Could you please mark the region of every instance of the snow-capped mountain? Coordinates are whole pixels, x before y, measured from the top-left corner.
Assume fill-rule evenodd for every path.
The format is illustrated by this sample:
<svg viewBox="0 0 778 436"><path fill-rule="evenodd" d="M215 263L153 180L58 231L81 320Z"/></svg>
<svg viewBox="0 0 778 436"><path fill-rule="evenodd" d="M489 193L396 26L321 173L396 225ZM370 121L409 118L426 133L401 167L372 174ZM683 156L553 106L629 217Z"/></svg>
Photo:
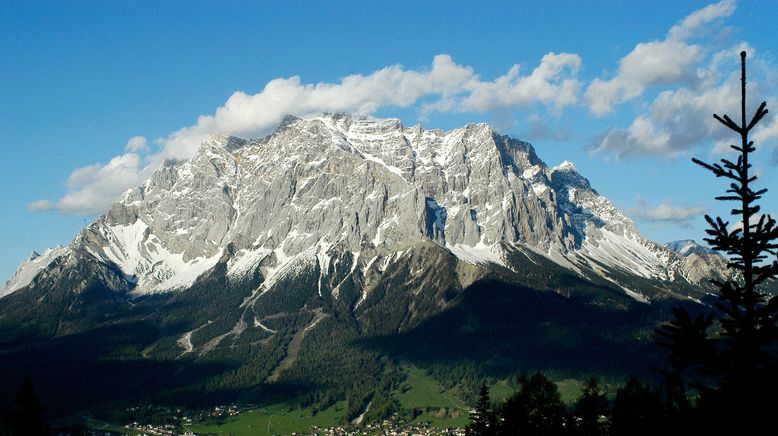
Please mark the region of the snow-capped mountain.
<svg viewBox="0 0 778 436"><path fill-rule="evenodd" d="M683 256L688 256L691 254L717 254L717 252L690 239L681 240L670 242L664 245L667 248Z"/></svg>
<svg viewBox="0 0 778 436"><path fill-rule="evenodd" d="M632 221L593 188L569 161L549 168L528 143L497 134L486 124L471 124L448 132L403 126L399 121L325 115L306 119L289 117L268 137L254 141L224 136L207 137L191 160L165 163L145 183L125 193L108 211L78 233L70 245L32 256L7 283L0 297L0 386L17 385L15 377L30 372L69 408L100 404L120 398L138 404L211 395L213 401L252 401L284 394L289 400L302 390L307 398L364 398L362 387L396 383L399 361L428 362L469 371L498 370L507 375L534 369L569 371L596 368L604 374L623 374L653 363L645 337L674 305L710 304L710 281L728 270L721 255L681 255L642 237ZM74 404L72 392L86 392Z"/></svg>
<svg viewBox="0 0 778 436"><path fill-rule="evenodd" d="M29 257L19 265L16 272L11 276L0 290L0 298L17 290L29 285L37 275L51 264L51 262L69 252L68 248L59 246L45 250L42 254L33 251Z"/></svg>
<svg viewBox="0 0 778 436"><path fill-rule="evenodd" d="M650 299L618 277L627 275L669 283L687 275L683 269L683 256L642 237L633 223L605 197L599 194L569 161L550 169L538 158L530 144L497 134L487 124L471 124L448 132L403 126L398 120L329 115L303 119L288 116L270 136L256 141L224 136L207 137L194 157L184 162L167 162L140 186L125 193L108 212L80 232L69 247L56 249L24 263L3 290L4 295L27 286L54 258L71 255L84 262L97 262L121 271L134 296L188 288L202 275L224 262L229 277L240 278L260 268L267 288L298 264L314 263L325 277L332 261L347 252L353 259L351 269L366 273L398 260L400 254L421 243L433 242L469 264L510 268L509 253L522 250L541 255L582 276L599 276L619 285L631 296L644 302Z"/></svg>

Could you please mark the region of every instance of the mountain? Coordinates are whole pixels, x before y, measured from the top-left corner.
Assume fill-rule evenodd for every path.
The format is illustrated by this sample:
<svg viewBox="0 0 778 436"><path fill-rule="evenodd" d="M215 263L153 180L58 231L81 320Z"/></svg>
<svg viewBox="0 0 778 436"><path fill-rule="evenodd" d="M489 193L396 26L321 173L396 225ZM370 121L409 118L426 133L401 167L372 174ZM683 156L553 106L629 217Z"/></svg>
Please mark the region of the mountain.
<svg viewBox="0 0 778 436"><path fill-rule="evenodd" d="M69 250L58 245L57 247L45 250L42 254L32 251L31 255L24 261L20 265L12 277L8 279L2 288L0 288L0 298L17 290L28 286L39 273L50 265L52 261L69 252Z"/></svg>
<svg viewBox="0 0 778 436"><path fill-rule="evenodd" d="M307 119L287 118L269 138L249 141L225 136L207 137L195 156L186 162L168 162L142 185L126 193L108 212L82 231L67 250L57 249L20 267L25 280L13 279L6 285L5 294L22 288L53 259L67 254L82 262L98 262L120 270L131 289L129 297L188 288L200 276L226 261L229 277L242 277L260 265L268 287L294 265L314 261L325 272L334 258L349 252L364 275L420 243L434 243L468 264L506 266L507 253L517 250L539 254L579 274L595 274L612 281L613 271L671 283L685 272L679 268L680 257L639 235L633 222L593 189L570 161L549 169L527 143L496 134L487 124L473 124L449 132L425 131L419 126L404 128L398 120L357 119L336 115ZM648 299L629 290L636 299Z"/></svg>
<svg viewBox="0 0 778 436"><path fill-rule="evenodd" d="M691 254L716 254L717 252L700 244L693 240L685 239L687 240L681 240L670 242L664 245L667 248L683 256L688 256Z"/></svg>
<svg viewBox="0 0 778 436"><path fill-rule="evenodd" d="M93 368L86 384L113 386L116 398L136 399L148 395L171 402L188 389L206 391L219 398L252 395L302 395L314 403L334 394L347 395L394 383L398 361L410 360L433 370L459 364L467 371L503 373L529 367L557 367L566 371L624 371L647 363L647 334L671 304L697 304L709 296L709 277L719 277L726 268L714 261L694 261L641 236L633 222L593 188L569 161L549 169L528 143L499 134L486 124L470 124L448 132L403 126L398 120L328 114L306 119L287 117L267 138L250 140L226 136L208 136L192 159L166 162L143 184L126 192L107 212L78 233L68 247L51 250L24 262L2 290L0 302L0 374L19 374L32 356L44 357L40 376L57 389L79 390L79 378L57 377L51 368ZM88 405L100 397L86 393L80 404ZM116 367L127 374L116 387Z"/></svg>

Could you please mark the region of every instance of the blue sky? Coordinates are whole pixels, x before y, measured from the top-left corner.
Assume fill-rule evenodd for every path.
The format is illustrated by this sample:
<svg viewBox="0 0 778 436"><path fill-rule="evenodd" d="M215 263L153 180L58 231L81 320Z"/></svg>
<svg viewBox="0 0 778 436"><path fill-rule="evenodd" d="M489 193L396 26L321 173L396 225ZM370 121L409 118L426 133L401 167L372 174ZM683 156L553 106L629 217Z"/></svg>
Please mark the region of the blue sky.
<svg viewBox="0 0 778 436"><path fill-rule="evenodd" d="M345 111L400 118L405 124L448 129L470 122L489 122L500 131L532 142L541 158L550 166L571 159L592 185L635 219L642 234L657 241L704 237L703 213L727 214L713 199L725 186L689 162L689 157L717 158L730 136L711 119L712 112L737 114L737 51L748 48L753 100L766 99L772 110L756 137L762 186L775 187L778 139L778 73L775 55L777 3L760 1L686 2L565 1L447 2L292 2L17 2L5 0L0 11L0 189L4 203L0 211L0 277L8 277L28 252L66 243L126 188L142 181L162 158L188 158L201 136L214 131L260 137L287 112L299 115L320 111ZM767 212L778 211L778 192L774 188L763 203Z"/></svg>

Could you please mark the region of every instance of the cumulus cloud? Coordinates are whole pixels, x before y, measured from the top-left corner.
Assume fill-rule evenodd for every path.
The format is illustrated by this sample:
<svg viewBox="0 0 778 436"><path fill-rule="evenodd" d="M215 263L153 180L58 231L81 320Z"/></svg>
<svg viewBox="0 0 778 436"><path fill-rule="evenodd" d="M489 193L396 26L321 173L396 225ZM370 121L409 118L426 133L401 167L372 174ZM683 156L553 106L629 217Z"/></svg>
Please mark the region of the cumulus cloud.
<svg viewBox="0 0 778 436"><path fill-rule="evenodd" d="M678 24L672 27L669 33L670 38L677 39L684 39L692 37L699 28L721 18L730 16L736 10L736 2L733 0L724 0L717 3L709 5L694 12L688 16Z"/></svg>
<svg viewBox="0 0 778 436"><path fill-rule="evenodd" d="M643 112L638 114L627 128L611 128L595 137L591 148L594 153L614 160L655 156L671 158L689 154L690 150L702 144L711 145L711 155L718 156L731 154L730 144L737 139L732 132L713 119L712 114L728 114L740 123L739 51L745 50L752 56L756 51L744 43L728 49L717 52L708 65L700 66L701 85L695 88L679 87L659 92L656 97ZM769 72L769 65L762 62L751 62L749 68L748 95L759 97L748 100L747 114L752 114L765 95L769 103L776 99L769 96L776 90L763 80ZM759 147L772 148L778 140L778 121L769 115L755 130L752 137ZM729 64L722 64L720 58L730 59Z"/></svg>
<svg viewBox="0 0 778 436"><path fill-rule="evenodd" d="M643 198L638 197L636 201L636 205L626 210L628 214L635 218L643 220L666 224L671 224L683 226L689 226L689 221L707 213L708 209L702 206L682 205L673 205L669 200L665 200L658 205L653 207L649 206Z"/></svg>
<svg viewBox="0 0 778 436"><path fill-rule="evenodd" d="M457 65L449 55L439 55L434 58L430 69L408 70L399 65L387 66L368 75L357 74L344 77L340 83L328 83L304 84L298 76L272 80L258 93L250 94L240 91L235 93L211 115L200 116L196 124L175 131L164 140L165 145L161 157L179 159L191 157L205 135L216 132L249 137L261 134L278 124L286 114L303 115L324 112L344 112L368 114L384 107L409 107L428 95L446 98L466 92L465 84L478 80L472 67Z"/></svg>
<svg viewBox="0 0 778 436"><path fill-rule="evenodd" d="M104 211L111 202L117 199L128 188L139 184L151 174L151 167L143 164L143 158L137 153L129 152L113 158L106 164L95 164L78 168L71 173L66 182L67 192L61 199L55 202L47 200L40 200L29 203L26 207L32 211L56 210L65 213L88 215Z"/></svg>
<svg viewBox="0 0 778 436"><path fill-rule="evenodd" d="M672 158L687 154L690 149L704 142L723 143L733 135L711 117L713 113L736 113L736 107L739 97L739 82L736 76L726 75L726 80L716 85L700 90L692 90L686 87L661 92L651 104L647 112L637 116L628 128L611 128L594 139L593 151L611 159L621 159L652 156Z"/></svg>
<svg viewBox="0 0 778 436"><path fill-rule="evenodd" d="M768 144L778 140L778 118L774 115L764 121L754 130L753 139L757 144ZM775 107L775 105L768 102L768 107Z"/></svg>
<svg viewBox="0 0 778 436"><path fill-rule="evenodd" d="M125 146L125 151L130 152L138 153L139 152L146 152L149 150L149 146L148 142L146 138L142 136L136 136L129 139Z"/></svg>
<svg viewBox="0 0 778 436"><path fill-rule="evenodd" d="M618 74L609 80L595 79L586 90L583 99L590 112L596 116L608 114L620 103L642 97L649 87L655 87L652 101L639 100L641 105L632 122L627 127L612 127L594 137L591 146L592 152L613 160L656 156L670 158L688 155L692 149L703 144L711 146L711 154L717 156L732 154L729 145L733 140L733 133L712 119L712 113L728 114L739 120L740 87L739 72L739 52L744 50L749 53L749 95L758 97L749 99L749 113L752 113L761 99L774 100L775 86L771 65L755 56L755 50L746 43L740 43L726 49L714 50L710 47L688 42L734 12L736 2L727 0L696 10L669 30L664 40L638 44L632 52L621 59ZM754 132L753 138L762 147L773 147L778 138L778 122L767 118Z"/></svg>
<svg viewBox="0 0 778 436"><path fill-rule="evenodd" d="M459 101L455 106L460 112L483 112L524 106L539 102L554 109L559 110L577 102L580 86L577 76L582 61L578 55L565 53L560 54L548 53L543 57L539 66L526 76L520 76L520 65L515 65L504 75L491 82L471 81L466 84L467 96Z"/></svg>
<svg viewBox="0 0 778 436"><path fill-rule="evenodd" d="M125 153L104 164L96 164L76 169L68 178L66 194L58 201L39 200L27 205L30 210L58 210L65 213L92 214L102 211L125 190L143 181L159 164L168 159L184 160L193 156L205 135L219 133L248 137L262 136L289 114L301 116L324 112L341 112L369 114L386 107L409 107L424 101L421 112L485 112L538 105L558 111L577 102L580 87L577 75L582 61L577 55L549 53L542 58L538 66L525 76L520 73L520 66L515 65L504 75L492 81L483 81L471 67L456 64L450 56L443 54L435 56L430 67L417 70L391 65L366 75L358 74L346 76L338 83L304 84L299 76L270 80L259 93L234 92L213 114L201 115L194 124L175 131L158 141L160 150L152 154L147 139L141 136L130 138L125 146Z"/></svg>
<svg viewBox="0 0 778 436"><path fill-rule="evenodd" d="M731 15L735 9L735 1L725 0L696 11L671 28L664 40L638 43L630 53L620 60L617 74L609 79L597 78L588 86L584 95L584 100L590 112L596 116L603 116L612 113L616 105L632 100L642 95L648 87L660 85L672 85L681 83L694 84L700 80L697 69L697 64L703 57L703 47L697 44L692 44L688 40L698 35L702 28Z"/></svg>

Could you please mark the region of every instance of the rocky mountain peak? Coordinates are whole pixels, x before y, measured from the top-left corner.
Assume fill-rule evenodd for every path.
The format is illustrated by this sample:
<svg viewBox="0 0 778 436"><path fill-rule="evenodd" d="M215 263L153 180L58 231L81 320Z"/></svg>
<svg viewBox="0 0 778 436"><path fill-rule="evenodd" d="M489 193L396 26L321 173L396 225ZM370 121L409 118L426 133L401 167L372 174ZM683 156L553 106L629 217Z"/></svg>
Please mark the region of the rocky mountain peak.
<svg viewBox="0 0 778 436"><path fill-rule="evenodd" d="M694 254L703 254L707 255L712 254L718 254L717 252L690 239L684 239L671 242L664 244L665 247L685 257Z"/></svg>
<svg viewBox="0 0 778 436"><path fill-rule="evenodd" d="M315 117L286 117L270 136L255 141L222 135L207 136L191 160L163 164L145 183L127 192L109 211L79 233L70 247L85 259L116 267L133 286L136 294L183 289L220 263L227 263L230 275L241 275L260 266L267 281L298 263L313 259L324 272L330 260L347 253L353 260L353 268L371 268L376 262L420 244L435 243L466 263L506 265L507 252L522 246L574 271L593 269L603 276L611 269L669 281L675 254L641 237L632 223L608 199L596 192L570 161L549 170L529 143L498 134L487 124L468 124L452 131L426 130L422 126L405 127L399 120L326 113Z"/></svg>

